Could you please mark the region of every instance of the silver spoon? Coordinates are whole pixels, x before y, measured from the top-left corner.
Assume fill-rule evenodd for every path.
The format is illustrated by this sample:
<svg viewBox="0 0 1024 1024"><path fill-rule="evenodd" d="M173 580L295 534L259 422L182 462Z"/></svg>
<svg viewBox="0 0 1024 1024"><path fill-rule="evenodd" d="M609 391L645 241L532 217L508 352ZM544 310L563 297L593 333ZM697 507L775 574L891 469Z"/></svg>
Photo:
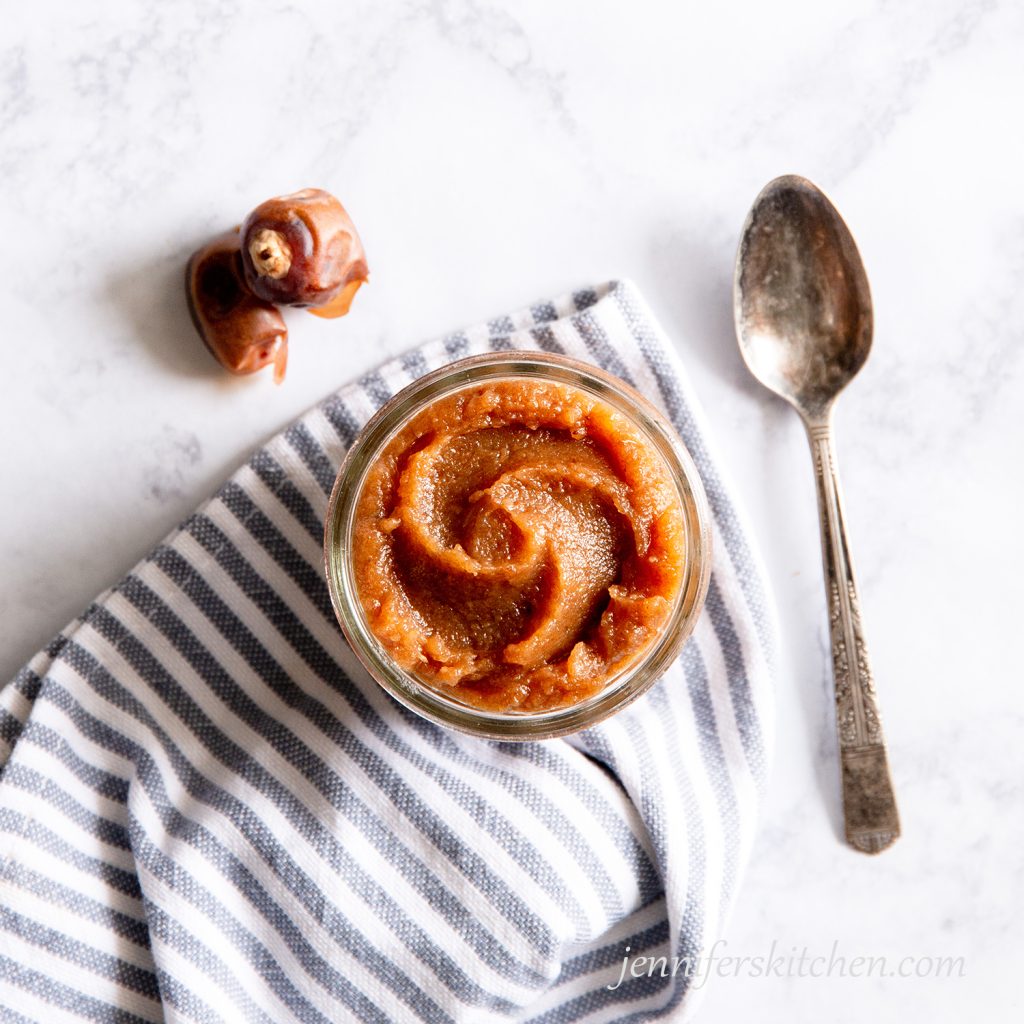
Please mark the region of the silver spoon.
<svg viewBox="0 0 1024 1024"><path fill-rule="evenodd" d="M835 398L866 362L872 339L872 305L867 277L852 236L836 209L816 186L802 177L790 175L774 179L758 195L744 225L735 269L734 312L740 351L754 377L797 409L806 428L814 460L829 611L846 840L858 850L875 854L892 844L901 832L860 615L856 588L846 534L832 431L832 412Z"/></svg>

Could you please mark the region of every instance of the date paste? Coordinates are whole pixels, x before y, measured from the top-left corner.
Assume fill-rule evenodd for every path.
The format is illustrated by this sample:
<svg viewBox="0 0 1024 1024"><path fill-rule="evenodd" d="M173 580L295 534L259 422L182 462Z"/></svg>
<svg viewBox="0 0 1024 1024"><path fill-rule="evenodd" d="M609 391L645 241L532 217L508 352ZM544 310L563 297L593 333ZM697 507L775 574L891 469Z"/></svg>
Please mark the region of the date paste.
<svg viewBox="0 0 1024 1024"><path fill-rule="evenodd" d="M610 405L571 385L512 377L486 383L439 398L416 413L386 445L363 482L353 531L355 582L370 629L399 666L428 685L464 703L494 711L538 711L573 704L593 695L649 649L669 620L682 585L685 551L683 509L665 462L640 427Z"/></svg>

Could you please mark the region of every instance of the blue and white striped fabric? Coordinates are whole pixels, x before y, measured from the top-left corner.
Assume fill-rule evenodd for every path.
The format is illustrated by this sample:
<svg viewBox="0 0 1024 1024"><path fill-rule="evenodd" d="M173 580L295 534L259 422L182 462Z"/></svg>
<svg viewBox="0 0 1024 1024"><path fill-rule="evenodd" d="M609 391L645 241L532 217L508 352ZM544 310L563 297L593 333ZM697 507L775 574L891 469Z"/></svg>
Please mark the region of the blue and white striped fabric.
<svg viewBox="0 0 1024 1024"><path fill-rule="evenodd" d="M677 1021L691 1010L699 987L685 970L622 972L626 957L695 957L719 936L750 847L770 748L775 630L761 572L713 461L699 416L671 347L632 286L613 282L427 344L336 393L266 446L125 579L95 602L0 692L0 1019L6 1022L117 1021L224 1022ZM714 514L714 572L705 614L679 661L646 697L601 726L563 740L517 744L480 741L428 724L396 704L361 671L335 625L321 569L322 520L337 466L359 427L389 396L420 374L467 353L535 347L598 363L634 385L668 412L701 469Z"/></svg>

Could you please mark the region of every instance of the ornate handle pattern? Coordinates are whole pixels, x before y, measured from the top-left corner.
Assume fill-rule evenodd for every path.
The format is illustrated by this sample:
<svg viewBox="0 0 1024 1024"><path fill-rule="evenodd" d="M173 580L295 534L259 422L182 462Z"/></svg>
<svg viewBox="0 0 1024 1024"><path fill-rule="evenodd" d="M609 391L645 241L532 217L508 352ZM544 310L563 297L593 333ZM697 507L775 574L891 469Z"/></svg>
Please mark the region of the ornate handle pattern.
<svg viewBox="0 0 1024 1024"><path fill-rule="evenodd" d="M901 833L870 665L865 644L854 575L847 542L830 417L826 421L807 425L814 462L821 528L824 569L828 597L838 736L842 768L842 789L846 839L851 846L864 852L877 853L891 845Z"/></svg>

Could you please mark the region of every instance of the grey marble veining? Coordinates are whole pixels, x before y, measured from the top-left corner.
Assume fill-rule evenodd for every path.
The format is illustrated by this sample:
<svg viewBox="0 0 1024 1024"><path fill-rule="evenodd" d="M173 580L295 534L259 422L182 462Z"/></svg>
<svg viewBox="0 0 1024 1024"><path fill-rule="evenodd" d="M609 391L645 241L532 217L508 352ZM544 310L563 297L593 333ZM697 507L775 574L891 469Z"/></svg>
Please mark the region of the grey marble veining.
<svg viewBox="0 0 1024 1024"><path fill-rule="evenodd" d="M0 45L0 222L4 226L0 651L3 678L185 516L249 451L327 391L418 340L572 287L624 274L635 279L679 346L772 577L785 639L775 769L760 835L726 941L734 957L807 947L810 955L965 957L965 978L717 978L707 989L705 1020L949 1021L1020 1014L1016 972L1024 946L1024 691L1018 657L1024 395L1024 134L1019 129L1024 80L1024 5L988 0L757 4L503 5L477 0L277 4L117 2L75 6L44 0L8 12ZM830 193L851 226L867 265L877 311L874 353L838 409L837 441L869 640L906 834L889 853L867 860L841 845L827 637L810 460L796 420L746 375L732 338L730 276L740 224L761 184L786 171L808 175ZM199 242L272 194L308 185L329 187L349 206L365 240L373 274L349 317L328 323L292 314L288 381L223 377L193 334L181 292L183 261Z"/></svg>

